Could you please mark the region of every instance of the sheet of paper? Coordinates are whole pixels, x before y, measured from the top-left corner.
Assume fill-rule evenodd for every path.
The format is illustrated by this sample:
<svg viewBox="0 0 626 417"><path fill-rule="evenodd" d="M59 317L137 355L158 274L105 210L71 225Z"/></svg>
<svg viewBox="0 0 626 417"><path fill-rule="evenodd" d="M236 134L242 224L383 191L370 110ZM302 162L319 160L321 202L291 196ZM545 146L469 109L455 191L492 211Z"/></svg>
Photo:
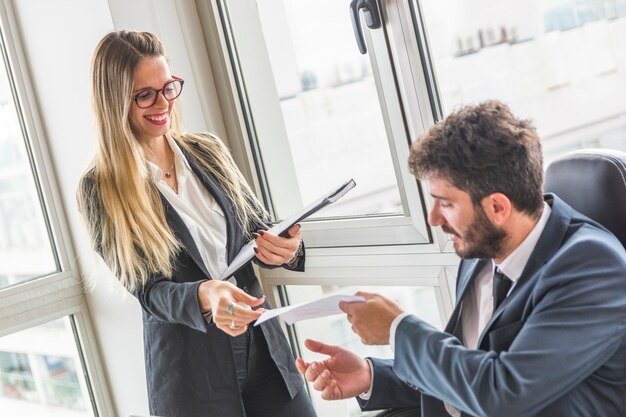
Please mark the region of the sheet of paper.
<svg viewBox="0 0 626 417"><path fill-rule="evenodd" d="M270 228L269 232L276 235L281 235L287 231L290 227L326 206L333 203L342 197L350 190L356 186L355 180L350 179L332 190L328 193L310 204L288 218ZM230 277L248 262L253 259L255 255L254 250L256 247L256 241L252 240L243 247L224 272L220 278L224 280Z"/></svg>
<svg viewBox="0 0 626 417"><path fill-rule="evenodd" d="M262 314L260 318L256 321L255 326L265 321L278 316L282 318L287 324L292 324L298 321L309 319L323 317L343 313L339 307L339 303L343 301L348 302L365 302L364 297L348 295L336 294L305 303L287 306L285 307L269 310Z"/></svg>

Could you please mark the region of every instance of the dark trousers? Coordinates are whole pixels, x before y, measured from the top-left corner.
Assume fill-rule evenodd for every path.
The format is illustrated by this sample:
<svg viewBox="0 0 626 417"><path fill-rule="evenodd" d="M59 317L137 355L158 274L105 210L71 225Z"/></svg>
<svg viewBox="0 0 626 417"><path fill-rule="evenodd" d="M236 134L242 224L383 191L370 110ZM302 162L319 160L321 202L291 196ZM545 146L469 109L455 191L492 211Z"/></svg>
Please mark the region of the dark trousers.
<svg viewBox="0 0 626 417"><path fill-rule="evenodd" d="M234 338L232 342L242 399L247 417L317 417L304 386L302 387L295 397L291 398L284 381L273 360L270 355L264 336L260 327L252 327L244 334Z"/></svg>

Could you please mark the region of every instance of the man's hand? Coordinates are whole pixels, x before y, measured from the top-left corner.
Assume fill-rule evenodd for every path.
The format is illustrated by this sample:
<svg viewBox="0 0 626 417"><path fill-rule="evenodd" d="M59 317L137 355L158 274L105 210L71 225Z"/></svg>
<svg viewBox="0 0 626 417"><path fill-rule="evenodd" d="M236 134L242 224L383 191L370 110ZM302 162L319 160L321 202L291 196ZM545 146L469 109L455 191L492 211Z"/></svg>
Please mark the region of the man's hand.
<svg viewBox="0 0 626 417"><path fill-rule="evenodd" d="M304 344L309 350L331 356L325 360L320 362L305 363L300 357L296 361L297 370L309 381L313 383L314 389L322 393L322 398L328 400L336 400L354 397L369 390L371 382L371 369L366 360L351 352L342 348L307 339Z"/></svg>
<svg viewBox="0 0 626 417"><path fill-rule="evenodd" d="M357 292L355 295L364 297L366 302L357 303L341 302L339 306L346 313L348 319L352 325L352 330L360 337L363 344L370 345L384 345L388 344L390 335L389 330L394 319L404 311L393 301L378 294L361 292Z"/></svg>

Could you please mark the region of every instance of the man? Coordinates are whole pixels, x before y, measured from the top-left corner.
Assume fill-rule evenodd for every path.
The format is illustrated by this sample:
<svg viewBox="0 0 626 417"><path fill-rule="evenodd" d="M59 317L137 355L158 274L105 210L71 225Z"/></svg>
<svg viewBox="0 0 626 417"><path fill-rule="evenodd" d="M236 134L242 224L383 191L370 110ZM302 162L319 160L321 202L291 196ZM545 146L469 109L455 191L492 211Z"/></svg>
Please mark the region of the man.
<svg viewBox="0 0 626 417"><path fill-rule="evenodd" d="M426 181L433 202L428 221L450 234L456 253L462 258L457 279L457 304L444 333L403 311L396 303L377 294L358 293L366 298L366 302L341 305L354 329L365 344L391 344L396 360L363 359L344 349L307 339L308 349L331 356L326 360L309 364L298 358L297 367L326 400L358 396L362 409L421 407L422 416L488 416L597 417L626 416L626 253L618 240L601 226L578 213L552 193L542 196L543 180L542 153L539 139L529 122L515 118L504 104L494 101L462 108L434 126L412 146L409 164L414 175Z"/></svg>

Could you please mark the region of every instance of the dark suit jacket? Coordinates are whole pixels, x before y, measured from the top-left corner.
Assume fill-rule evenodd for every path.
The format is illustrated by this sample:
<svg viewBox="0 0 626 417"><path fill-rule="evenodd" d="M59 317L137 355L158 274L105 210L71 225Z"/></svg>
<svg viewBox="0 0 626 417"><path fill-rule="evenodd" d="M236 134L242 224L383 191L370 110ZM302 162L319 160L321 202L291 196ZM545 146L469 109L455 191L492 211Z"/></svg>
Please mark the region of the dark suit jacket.
<svg viewBox="0 0 626 417"><path fill-rule="evenodd" d="M197 293L198 287L203 281L211 278L189 231L181 218L166 199L162 197L168 223L183 247L175 260L175 270L171 279L158 275L151 276L148 283L134 293L143 308L144 350L150 413L163 417L245 417L241 399L231 345L231 337L212 324L207 323L201 313ZM236 220L231 202L215 181L190 154L181 148L193 171L223 210L227 224L227 251L229 264L245 243L243 231ZM269 320L260 325L267 342L271 356L284 379L287 389L293 398L303 383L295 367L294 359L287 341L277 320ZM239 287L253 296L262 296L262 289L254 273L253 266L249 264L235 274ZM87 177L83 187L93 187L93 179ZM295 269L304 270L304 258Z"/></svg>
<svg viewBox="0 0 626 417"><path fill-rule="evenodd" d="M395 361L374 360L374 387L370 400L360 404L367 409L421 406L423 417L448 416L443 407L443 400L463 411L465 416L626 417L626 253L618 240L601 226L578 213L554 195L548 194L545 199L552 205L552 211L544 230L516 286L494 314L480 337L478 350L466 349L456 335L460 335L460 307L467 290L487 260L462 261L457 280L457 305L444 332L439 331L413 316L406 317L398 326L395 342Z"/></svg>

